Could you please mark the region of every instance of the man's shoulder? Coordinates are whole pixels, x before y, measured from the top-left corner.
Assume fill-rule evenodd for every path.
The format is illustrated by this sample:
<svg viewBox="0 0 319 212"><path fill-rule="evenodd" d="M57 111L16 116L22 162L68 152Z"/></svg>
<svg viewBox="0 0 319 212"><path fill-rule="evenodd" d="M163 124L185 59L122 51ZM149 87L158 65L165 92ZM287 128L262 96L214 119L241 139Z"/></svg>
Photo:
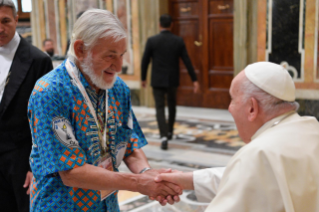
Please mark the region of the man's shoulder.
<svg viewBox="0 0 319 212"><path fill-rule="evenodd" d="M110 89L112 90L116 90L122 92L126 92L124 93L130 92L130 90L127 84L118 76L117 77L117 78L112 88Z"/></svg>
<svg viewBox="0 0 319 212"><path fill-rule="evenodd" d="M249 143L242 147L241 149L236 152L232 159L234 161L238 161L238 160L243 162L244 161L248 162L252 160L254 159L252 158L268 157L265 155L271 154L271 153L276 146L274 146L274 143L276 143L275 139L272 141L270 143L268 139L260 138L256 138Z"/></svg>
<svg viewBox="0 0 319 212"><path fill-rule="evenodd" d="M42 92L43 89L43 91L57 94L58 95L64 95L70 91L71 82L65 70L64 62L62 64L43 76L37 81L35 88L37 91L37 85Z"/></svg>
<svg viewBox="0 0 319 212"><path fill-rule="evenodd" d="M275 155L273 151L271 149L267 148L266 148L262 145L254 143L251 142L243 147L238 151L235 154L231 159L227 165L225 173L233 173L233 170L250 170L250 174L257 170L261 163L271 163L272 159L270 158L277 158L278 155Z"/></svg>
<svg viewBox="0 0 319 212"><path fill-rule="evenodd" d="M150 40L154 40L164 37L169 37L170 39L174 39L178 40L183 41L183 38L174 34L170 32L166 33L159 33L153 36L149 37Z"/></svg>
<svg viewBox="0 0 319 212"><path fill-rule="evenodd" d="M310 135L316 133L319 137L319 124L317 120L313 117L301 116L296 113L291 116L285 119L277 125L269 128L262 133L253 140L253 143L263 144L264 143L270 145L278 145L279 140L281 144L291 143L291 140L297 140L301 136L305 138Z"/></svg>
<svg viewBox="0 0 319 212"><path fill-rule="evenodd" d="M155 34L157 35L154 35L150 37L149 37L147 41L150 42L152 42L158 40L160 38L160 34Z"/></svg>
<svg viewBox="0 0 319 212"><path fill-rule="evenodd" d="M309 141L310 142L312 134L317 134L319 137L319 123L312 118L298 117L292 117L285 122L273 127L271 127L255 138L248 144L244 147L242 153L241 151L241 156L250 155L246 157L250 157L252 156L248 152L262 153L264 155L274 155L283 153L287 148L295 148L296 151L298 147L302 148L304 139ZM299 116L298 114L294 116ZM303 139L299 139L302 137Z"/></svg>
<svg viewBox="0 0 319 212"><path fill-rule="evenodd" d="M183 38L180 36L176 35L172 33L171 32L172 37L178 40L183 41Z"/></svg>
<svg viewBox="0 0 319 212"><path fill-rule="evenodd" d="M30 44L30 51L31 55L29 55L35 59L46 59L51 61L51 60L49 56L49 55L46 54L36 47Z"/></svg>
<svg viewBox="0 0 319 212"><path fill-rule="evenodd" d="M22 45L24 48L27 47L30 49L30 53L29 57L33 58L34 59L46 59L51 60L49 56L36 47L31 44L22 37L21 36L21 40L19 45Z"/></svg>

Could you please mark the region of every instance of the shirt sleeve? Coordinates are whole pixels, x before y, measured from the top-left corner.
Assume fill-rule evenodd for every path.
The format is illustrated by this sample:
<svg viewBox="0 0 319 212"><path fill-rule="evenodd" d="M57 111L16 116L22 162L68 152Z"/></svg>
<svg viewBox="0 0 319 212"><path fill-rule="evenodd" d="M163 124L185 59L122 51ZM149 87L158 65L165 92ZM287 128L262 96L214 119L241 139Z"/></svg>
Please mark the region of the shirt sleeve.
<svg viewBox="0 0 319 212"><path fill-rule="evenodd" d="M194 68L190 59L184 42L182 38L181 39L181 56L180 56L184 63L187 69L189 76L190 74L191 79L193 82L197 81L197 77L195 72L194 69Z"/></svg>
<svg viewBox="0 0 319 212"><path fill-rule="evenodd" d="M138 122L132 109L131 102L130 90L128 89L127 88L126 92L128 99L127 103L128 115L125 122L129 129L130 128L132 131L132 133L127 145L127 148L124 157L125 158L132 154L132 153L134 150L135 149L139 149L148 144L145 137Z"/></svg>
<svg viewBox="0 0 319 212"><path fill-rule="evenodd" d="M212 168L199 170L193 172L193 181L195 193L197 198L199 202L210 202L215 196L216 195L219 184L225 170L225 167L220 167L216 168Z"/></svg>
<svg viewBox="0 0 319 212"><path fill-rule="evenodd" d="M31 95L29 103L28 116L29 118L33 141L33 146L31 154L31 166L32 170L35 174L44 176L58 172L67 170L84 165L86 158L84 151L81 148L75 136L74 129L72 125L70 112L68 108L63 96L49 89L48 83L40 80L36 85L32 95Z"/></svg>
<svg viewBox="0 0 319 212"><path fill-rule="evenodd" d="M144 81L146 80L147 74L148 65L149 65L152 55L152 52L151 43L150 39L148 39L145 47L144 53L142 58L141 67L141 80Z"/></svg>
<svg viewBox="0 0 319 212"><path fill-rule="evenodd" d="M127 145L126 153L125 154L125 158L129 156L134 150L135 149L139 149L148 144L145 137L135 116L131 108L131 112L130 117L132 120L133 125L133 129L131 137Z"/></svg>

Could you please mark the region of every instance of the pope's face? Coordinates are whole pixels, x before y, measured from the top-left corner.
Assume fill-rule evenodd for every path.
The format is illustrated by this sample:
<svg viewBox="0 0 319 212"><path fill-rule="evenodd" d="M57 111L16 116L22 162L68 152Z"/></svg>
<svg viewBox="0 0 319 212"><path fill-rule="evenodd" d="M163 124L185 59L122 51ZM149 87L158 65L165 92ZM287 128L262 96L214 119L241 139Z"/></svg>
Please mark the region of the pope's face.
<svg viewBox="0 0 319 212"><path fill-rule="evenodd" d="M125 55L126 49L126 39L122 39L116 42L113 38L101 38L91 50L91 66L93 74L97 77L101 78L105 84L111 84L113 83L118 72L122 71L123 57L124 53Z"/></svg>
<svg viewBox="0 0 319 212"><path fill-rule="evenodd" d="M11 41L15 34L17 24L18 20L18 16L14 17L13 16L13 11L10 7L2 6L0 8L0 46L3 46L7 44Z"/></svg>
<svg viewBox="0 0 319 212"><path fill-rule="evenodd" d="M238 130L239 135L246 144L250 141L252 134L250 131L250 122L248 121L248 117L247 113L249 109L247 102L243 102L243 97L244 95L240 85L242 81L245 76L243 71L235 77L231 84L230 90L231 102L228 108L229 111L233 117Z"/></svg>

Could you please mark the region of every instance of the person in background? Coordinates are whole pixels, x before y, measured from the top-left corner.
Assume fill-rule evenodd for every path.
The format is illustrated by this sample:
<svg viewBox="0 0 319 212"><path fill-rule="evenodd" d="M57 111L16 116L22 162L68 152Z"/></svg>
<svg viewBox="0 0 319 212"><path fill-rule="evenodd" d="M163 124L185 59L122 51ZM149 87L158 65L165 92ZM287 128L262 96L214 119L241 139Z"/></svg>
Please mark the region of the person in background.
<svg viewBox="0 0 319 212"><path fill-rule="evenodd" d="M230 90L231 100L229 110L235 121L240 136L247 145L241 148L232 158L226 168L217 168L205 169L187 173L178 172L171 174L162 174L155 178L157 182L167 181L178 184L185 189L194 189L198 200L204 202L211 202L206 211L239 212L255 211L262 212L280 212L284 211L295 212L300 211L315 212L319 211L319 122L313 117L300 117L296 111L299 106L295 99L295 87L292 79L288 72L282 66L268 62L259 62L248 66L233 79Z"/></svg>
<svg viewBox="0 0 319 212"><path fill-rule="evenodd" d="M168 149L168 140L171 140L174 132L174 126L176 114L176 101L177 89L179 85L179 59L181 58L183 61L193 82L194 88L194 93L197 93L199 89L199 84L193 67L190 58L189 58L185 44L182 38L175 35L171 32L172 26L172 18L167 14L165 14L160 16L160 28L161 32L157 35L148 38L142 60L141 67L141 75L142 87L145 88L146 86L147 69L150 62L152 60L151 86L153 87L153 92L156 108L156 117L160 133L161 141L161 149L166 150ZM167 100L169 114L168 123L166 122L165 113L165 100Z"/></svg>
<svg viewBox="0 0 319 212"><path fill-rule="evenodd" d="M54 55L54 49L53 40L51 39L45 39L43 42L43 51L46 53L51 57L55 56Z"/></svg>
<svg viewBox="0 0 319 212"><path fill-rule="evenodd" d="M51 59L44 53L30 44L16 32L18 17L14 3L10 0L0 0L0 201L1 211L20 212L25 212L29 211L29 197L32 174L29 163L29 156L31 151L32 141L30 129L27 116L27 104L33 88L38 79L53 69Z"/></svg>

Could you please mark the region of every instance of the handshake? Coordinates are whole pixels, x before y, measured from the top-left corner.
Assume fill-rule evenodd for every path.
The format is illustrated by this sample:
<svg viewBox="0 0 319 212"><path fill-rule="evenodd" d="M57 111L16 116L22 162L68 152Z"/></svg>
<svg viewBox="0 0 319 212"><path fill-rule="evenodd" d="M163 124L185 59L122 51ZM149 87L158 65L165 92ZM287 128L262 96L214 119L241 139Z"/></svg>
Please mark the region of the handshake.
<svg viewBox="0 0 319 212"><path fill-rule="evenodd" d="M179 197L182 193L184 189L190 190L194 190L193 183L193 172L185 173L169 169L151 169L139 175L141 176L138 179L138 186L139 184L138 192L148 196L152 200L157 200L164 207L167 203L172 204L180 201Z"/></svg>

